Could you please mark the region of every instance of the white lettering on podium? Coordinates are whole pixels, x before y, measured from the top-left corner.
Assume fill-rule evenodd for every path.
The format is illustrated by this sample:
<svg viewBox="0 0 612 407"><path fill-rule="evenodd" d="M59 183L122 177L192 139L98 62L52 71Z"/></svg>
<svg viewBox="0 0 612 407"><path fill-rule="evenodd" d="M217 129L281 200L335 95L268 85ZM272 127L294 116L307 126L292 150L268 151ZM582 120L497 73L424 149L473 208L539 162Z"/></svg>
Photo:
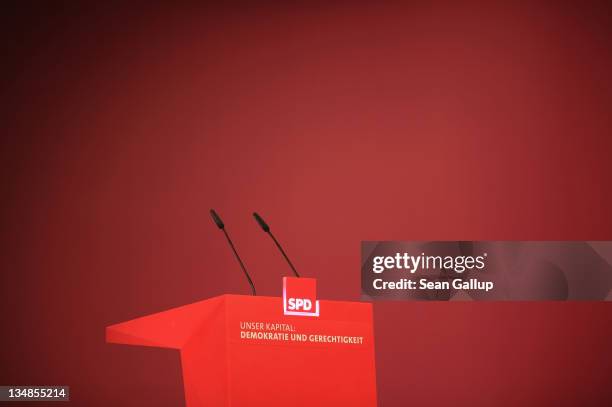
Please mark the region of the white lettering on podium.
<svg viewBox="0 0 612 407"><path fill-rule="evenodd" d="M310 311L312 308L312 301L308 299L293 298L289 298L288 301L288 309L292 311L297 311L301 310L306 311Z"/></svg>

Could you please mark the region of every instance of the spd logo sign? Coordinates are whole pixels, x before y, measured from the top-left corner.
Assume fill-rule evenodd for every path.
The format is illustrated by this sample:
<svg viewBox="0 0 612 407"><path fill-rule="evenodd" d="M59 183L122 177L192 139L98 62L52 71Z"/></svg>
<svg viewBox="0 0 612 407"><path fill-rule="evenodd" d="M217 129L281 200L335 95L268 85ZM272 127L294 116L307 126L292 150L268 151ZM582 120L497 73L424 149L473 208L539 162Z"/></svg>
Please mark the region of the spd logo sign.
<svg viewBox="0 0 612 407"><path fill-rule="evenodd" d="M283 277L283 307L284 315L305 316L319 317L319 302L316 298L316 279L311 278Z"/></svg>

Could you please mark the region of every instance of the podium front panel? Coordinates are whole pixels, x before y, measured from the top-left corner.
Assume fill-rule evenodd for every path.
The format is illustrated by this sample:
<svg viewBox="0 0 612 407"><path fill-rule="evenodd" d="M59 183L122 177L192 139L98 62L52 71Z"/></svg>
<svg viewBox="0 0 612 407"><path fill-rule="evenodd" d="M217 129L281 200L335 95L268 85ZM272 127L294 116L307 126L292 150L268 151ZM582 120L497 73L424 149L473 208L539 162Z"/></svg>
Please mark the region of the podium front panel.
<svg viewBox="0 0 612 407"><path fill-rule="evenodd" d="M242 296L227 296L227 329L230 399L230 406L340 406L376 406L376 385L373 330L372 325L372 306L368 303L327 301L320 301L320 316L287 316L283 314L282 298L260 297L255 301L251 298Z"/></svg>

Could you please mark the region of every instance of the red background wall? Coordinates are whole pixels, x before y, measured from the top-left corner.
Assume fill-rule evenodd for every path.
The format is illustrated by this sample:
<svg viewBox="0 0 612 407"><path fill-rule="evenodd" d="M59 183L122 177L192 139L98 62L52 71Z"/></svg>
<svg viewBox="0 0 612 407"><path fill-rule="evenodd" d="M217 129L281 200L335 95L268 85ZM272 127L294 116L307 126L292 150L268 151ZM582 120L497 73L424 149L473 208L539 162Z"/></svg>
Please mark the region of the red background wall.
<svg viewBox="0 0 612 407"><path fill-rule="evenodd" d="M262 294L280 296L281 278L289 269L249 215L255 209L264 215L303 275L318 278L321 298L349 300L359 299L360 240L497 239L612 239L611 189L612 19L604 4L534 3L522 6L465 4L414 5L289 5L281 3L255 6L153 6L124 8L71 6L44 9L22 6L3 12L3 99L0 321L0 384L69 384L74 406L181 405L183 400L178 353L104 344L104 326L227 292L248 293L248 287L218 231L209 219L208 208L215 207L223 217ZM611 309L609 303L375 303L379 405L593 405L609 403L612 351Z"/></svg>

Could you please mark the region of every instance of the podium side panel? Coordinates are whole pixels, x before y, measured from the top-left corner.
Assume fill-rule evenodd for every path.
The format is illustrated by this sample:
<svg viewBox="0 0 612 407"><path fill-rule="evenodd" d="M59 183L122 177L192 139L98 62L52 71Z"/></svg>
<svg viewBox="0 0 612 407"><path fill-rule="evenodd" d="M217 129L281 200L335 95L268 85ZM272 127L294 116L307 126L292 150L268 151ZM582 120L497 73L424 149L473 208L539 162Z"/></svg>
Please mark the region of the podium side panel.
<svg viewBox="0 0 612 407"><path fill-rule="evenodd" d="M212 314L210 318L206 319L181 350L181 358L186 407L229 406L227 341L226 324L226 305L224 300Z"/></svg>

